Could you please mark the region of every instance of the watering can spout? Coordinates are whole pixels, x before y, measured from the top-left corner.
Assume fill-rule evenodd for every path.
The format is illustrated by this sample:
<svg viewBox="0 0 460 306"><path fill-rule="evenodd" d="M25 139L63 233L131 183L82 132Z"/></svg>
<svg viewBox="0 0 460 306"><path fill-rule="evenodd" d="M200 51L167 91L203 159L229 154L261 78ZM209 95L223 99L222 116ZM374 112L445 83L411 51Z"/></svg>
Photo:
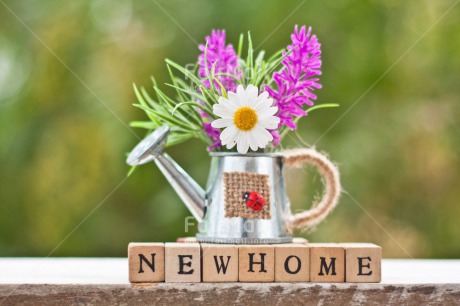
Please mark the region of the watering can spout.
<svg viewBox="0 0 460 306"><path fill-rule="evenodd" d="M199 222L203 221L206 196L205 191L167 154L163 151L169 132L169 127L165 125L157 129L138 144L128 156L127 163L132 166L143 164L153 160L185 204L195 218Z"/></svg>

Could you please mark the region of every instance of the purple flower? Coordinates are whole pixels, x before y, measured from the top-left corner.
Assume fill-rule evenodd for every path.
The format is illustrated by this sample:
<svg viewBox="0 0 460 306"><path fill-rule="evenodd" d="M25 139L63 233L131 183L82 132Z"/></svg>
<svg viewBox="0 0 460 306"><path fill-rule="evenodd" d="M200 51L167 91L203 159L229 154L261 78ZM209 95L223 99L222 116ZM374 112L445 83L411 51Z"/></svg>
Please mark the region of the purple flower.
<svg viewBox="0 0 460 306"><path fill-rule="evenodd" d="M293 33L291 36L292 44L287 47L287 51L292 51L283 59L282 64L284 66L280 71L273 74L273 79L277 85L276 90L266 85L265 89L274 100L276 105L279 109L277 116L281 119L279 127L286 126L292 130L296 130L296 125L294 121L294 117L301 117L307 114L303 107L304 104L312 106L313 102L317 98L313 91L322 87L317 76L321 75L321 46L317 39L316 35L311 35L311 27L307 32L305 26L301 26L300 32L296 25ZM274 138L274 145L279 144L279 133L278 139Z"/></svg>
<svg viewBox="0 0 460 306"><path fill-rule="evenodd" d="M199 72L199 76L204 78L203 83L206 87L210 88L210 83L206 76L210 75L213 67L215 64L214 73L217 74L223 73L232 75L237 78L241 78L241 73L238 69L238 57L232 45L230 44L226 45L226 34L224 30L213 30L210 36L205 37L207 46L202 44L198 46L202 53L198 56ZM233 77L229 76L220 75L216 77L223 85L227 91L235 91L237 85ZM217 82L216 87L220 90Z"/></svg>
<svg viewBox="0 0 460 306"><path fill-rule="evenodd" d="M203 125L205 131L208 136L212 142L213 144L207 148L210 151L216 148L221 146L220 135L221 132L220 129L217 129L212 127L210 122L204 122Z"/></svg>
<svg viewBox="0 0 460 306"><path fill-rule="evenodd" d="M210 36L206 36L206 45L200 44L199 48L202 53L198 57L199 70L198 73L201 78L203 78L202 82L207 88L211 87L208 78L214 65L214 74L219 74L223 73L232 75L237 78L241 78L241 71L238 70L238 57L232 45L230 44L226 45L226 35L224 30L213 30ZM204 123L204 128L206 133L213 143L208 149L208 151L221 146L220 139L220 130L212 127L210 123ZM216 77L222 84L227 91L235 91L237 86L234 78L226 75L218 75ZM201 116L204 118L210 117L200 111ZM220 93L220 87L216 81L215 86Z"/></svg>

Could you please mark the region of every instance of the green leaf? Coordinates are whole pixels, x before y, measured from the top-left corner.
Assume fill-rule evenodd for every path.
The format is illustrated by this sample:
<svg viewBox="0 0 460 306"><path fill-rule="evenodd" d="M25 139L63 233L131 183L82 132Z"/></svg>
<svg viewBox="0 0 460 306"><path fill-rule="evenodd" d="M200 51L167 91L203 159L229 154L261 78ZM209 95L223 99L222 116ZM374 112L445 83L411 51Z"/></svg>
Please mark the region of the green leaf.
<svg viewBox="0 0 460 306"><path fill-rule="evenodd" d="M131 121L129 125L130 127L141 128L145 129L152 130L158 127L159 125L154 122L150 121Z"/></svg>
<svg viewBox="0 0 460 306"><path fill-rule="evenodd" d="M192 81L198 85L201 85L201 82L199 78L197 77L192 73L183 67L176 63L168 59L165 59L166 63L170 65L182 73L186 76Z"/></svg>
<svg viewBox="0 0 460 306"><path fill-rule="evenodd" d="M249 78L250 79L252 80L254 75L253 66L254 68L253 57L253 51L252 39L249 31L248 33L248 51L246 63L246 67L248 72Z"/></svg>
<svg viewBox="0 0 460 306"><path fill-rule="evenodd" d="M242 50L244 42L244 34L241 33L239 37L238 50L237 55L238 53L238 58L241 58Z"/></svg>

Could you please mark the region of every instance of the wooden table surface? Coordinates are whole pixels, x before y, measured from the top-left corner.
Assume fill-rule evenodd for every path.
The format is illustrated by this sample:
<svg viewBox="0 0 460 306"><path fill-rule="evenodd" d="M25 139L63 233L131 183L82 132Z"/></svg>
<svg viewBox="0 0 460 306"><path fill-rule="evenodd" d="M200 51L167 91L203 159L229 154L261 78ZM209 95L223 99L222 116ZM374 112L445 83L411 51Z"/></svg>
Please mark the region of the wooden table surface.
<svg viewBox="0 0 460 306"><path fill-rule="evenodd" d="M192 305L206 302L213 305L228 305L238 302L247 305L272 305L300 303L310 305L362 304L419 305L423 304L442 305L460 305L460 260L397 260L386 259L382 261L382 284L333 283L198 283L190 284L164 283L145 285L131 285L128 281L128 266L126 258L0 258L0 305L33 305L45 303L58 305L69 304L103 304L116 305L121 304L136 305L156 303L161 304Z"/></svg>

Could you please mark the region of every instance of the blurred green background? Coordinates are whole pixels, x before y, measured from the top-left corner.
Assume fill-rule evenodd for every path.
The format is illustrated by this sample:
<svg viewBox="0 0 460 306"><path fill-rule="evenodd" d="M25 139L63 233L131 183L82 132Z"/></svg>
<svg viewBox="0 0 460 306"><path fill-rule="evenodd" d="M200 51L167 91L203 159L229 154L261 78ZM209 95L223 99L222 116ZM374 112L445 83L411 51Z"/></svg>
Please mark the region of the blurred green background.
<svg viewBox="0 0 460 306"><path fill-rule="evenodd" d="M132 120L142 120L146 115L130 105L135 102L132 83L150 88L150 76L154 75L161 84L168 80L163 58L168 57L184 65L195 61L199 53L197 46L213 28L226 28L229 42L236 44L240 33L251 31L254 45L271 53L288 44L295 24L311 25L323 45L323 88L319 93L318 103L341 103L341 108L316 111L301 121L298 132L285 138L284 147L290 148L314 144L340 165L342 181L346 191L338 207L314 232L301 234L313 241L353 241L372 242L382 245L385 257L460 258L460 159L459 99L460 95L460 6L455 7L440 19L456 0L292 1L258 0L219 1L211 0L135 1L131 0L29 1L1 0L0 5L0 256L126 256L127 244L132 241L174 241L177 237L195 235L184 231L184 219L189 213L153 163L142 167L126 180L125 154L145 135L143 130L128 130L126 124ZM206 181L209 159L204 145L198 141L190 141L167 150L200 184ZM299 170L288 173L289 190L294 212L303 209L321 192L320 180L312 168L305 175Z"/></svg>

